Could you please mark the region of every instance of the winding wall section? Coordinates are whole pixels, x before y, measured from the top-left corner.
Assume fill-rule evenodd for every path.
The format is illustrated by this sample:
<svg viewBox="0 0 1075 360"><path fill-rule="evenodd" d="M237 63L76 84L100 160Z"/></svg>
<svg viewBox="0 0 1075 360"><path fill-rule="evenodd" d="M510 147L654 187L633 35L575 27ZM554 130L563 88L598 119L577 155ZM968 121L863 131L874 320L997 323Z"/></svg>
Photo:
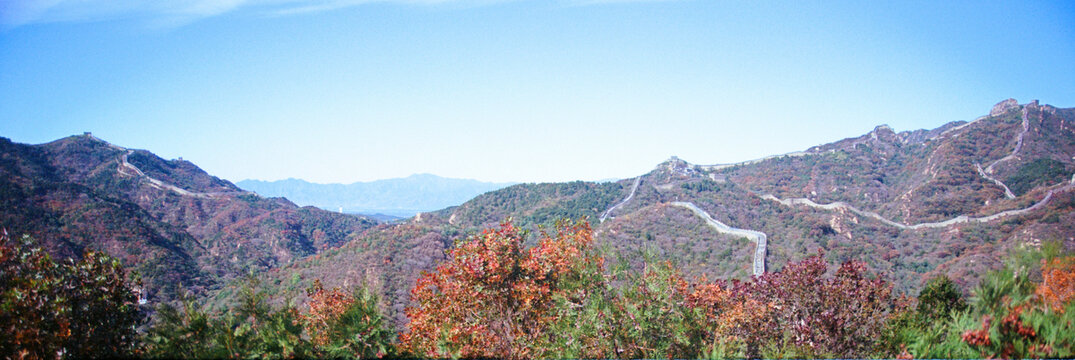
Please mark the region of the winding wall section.
<svg viewBox="0 0 1075 360"><path fill-rule="evenodd" d="M140 177L146 179L152 187L162 190L171 191L179 195L200 198L212 198L222 196L243 194L246 192L195 192L180 188L147 175L136 166L128 162L128 156L135 151L109 144L114 148L126 151L120 158L118 172L123 175ZM125 172L125 169L133 172L133 174Z"/></svg>
<svg viewBox="0 0 1075 360"><path fill-rule="evenodd" d="M731 227L721 222L714 219L705 211L690 202L672 202L671 205L688 209L701 218L711 227L721 233L748 238L756 244L756 248L753 259L753 275L759 276L765 273L765 258L767 251L767 238L766 234L758 231Z"/></svg>
<svg viewBox="0 0 1075 360"><path fill-rule="evenodd" d="M835 202L827 204L819 204L807 198L800 198L782 199L770 194L760 195L763 199L775 201L785 206L804 205L810 207L828 210L844 209L865 217L869 217L891 226L906 230L915 230L925 228L942 228L961 223L969 223L974 222L983 223L992 221L1006 217L1024 214L1042 207L1048 203L1055 193L1069 191L1075 187L1075 174L1070 181L1056 185L1046 193L1043 199L1028 207L1021 209L1006 210L992 215L980 217L971 217L963 215L948 220L937 222L927 222L908 225L890 220L874 212L862 210L843 202Z"/></svg>
<svg viewBox="0 0 1075 360"><path fill-rule="evenodd" d="M610 217L613 211L629 202L635 194L640 184L641 176L636 177L631 190L627 197L619 203L611 207L604 212L599 219L600 222L604 222L608 218Z"/></svg>

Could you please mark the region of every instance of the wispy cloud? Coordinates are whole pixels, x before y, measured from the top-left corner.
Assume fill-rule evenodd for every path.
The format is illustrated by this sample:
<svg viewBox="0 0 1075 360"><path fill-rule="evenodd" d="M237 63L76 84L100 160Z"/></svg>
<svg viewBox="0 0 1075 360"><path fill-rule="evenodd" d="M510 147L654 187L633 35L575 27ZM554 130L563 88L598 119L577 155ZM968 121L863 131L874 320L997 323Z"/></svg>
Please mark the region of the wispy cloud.
<svg viewBox="0 0 1075 360"><path fill-rule="evenodd" d="M0 1L0 25L9 28L30 24L69 22L90 22L123 19L137 19L155 22L175 22L184 23L240 10L248 10L257 11L269 15L285 15L309 13L333 10L376 2L421 5L430 5L446 3L473 4L485 4L504 1L492 0L155 0L151 1L139 0L15 0L11 1Z"/></svg>
<svg viewBox="0 0 1075 360"><path fill-rule="evenodd" d="M122 0L16 0L11 2L0 3L0 23L7 27L15 27L28 24L67 22L88 22L134 18L150 20L173 18L200 18L222 14L261 0L179 0L157 1Z"/></svg>
<svg viewBox="0 0 1075 360"><path fill-rule="evenodd" d="M269 13L276 15L293 15L328 11L372 3L392 3L422 5L431 5L447 3L478 3L503 2L494 0L479 1L475 0L307 0L305 1L290 1L276 6L269 9Z"/></svg>
<svg viewBox="0 0 1075 360"><path fill-rule="evenodd" d="M11 28L29 24L72 22L91 22L121 19L136 19L158 24L184 24L205 18L242 10L256 11L266 15L275 16L297 15L335 10L372 3L393 3L409 5L428 5L449 4L469 6L480 6L521 0L151 0L9 0L0 2L0 26ZM631 2L658 2L679 0L554 0L565 5L590 5Z"/></svg>
<svg viewBox="0 0 1075 360"><path fill-rule="evenodd" d="M633 3L644 3L665 2L684 1L682 0L572 0L568 3L575 5L591 5L610 4Z"/></svg>

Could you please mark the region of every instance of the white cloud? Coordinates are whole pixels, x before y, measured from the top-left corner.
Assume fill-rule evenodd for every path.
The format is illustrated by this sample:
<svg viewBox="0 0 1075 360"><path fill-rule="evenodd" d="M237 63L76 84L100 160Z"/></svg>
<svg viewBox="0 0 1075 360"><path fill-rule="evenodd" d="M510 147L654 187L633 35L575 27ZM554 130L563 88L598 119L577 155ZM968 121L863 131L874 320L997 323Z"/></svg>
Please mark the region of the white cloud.
<svg viewBox="0 0 1075 360"><path fill-rule="evenodd" d="M8 2L0 2L0 23L5 24L19 24L31 22L41 17L43 13L65 1L63 0L48 0L22 1L17 0Z"/></svg>
<svg viewBox="0 0 1075 360"><path fill-rule="evenodd" d="M273 15L299 14L332 10L375 2L410 4L469 3L486 3L498 1L480 0L150 0L14 0L12 1L0 1L0 25L10 28L28 24L66 22L90 22L132 18L160 22L171 22L178 19L191 21L247 8Z"/></svg>
<svg viewBox="0 0 1075 360"><path fill-rule="evenodd" d="M89 22L110 20L122 18L143 18L149 20L156 20L162 18L187 17L197 18L218 15L235 9L257 0L178 0L156 1L132 0L16 0L0 6L0 23L7 27L14 27L28 24L66 22Z"/></svg>
<svg viewBox="0 0 1075 360"><path fill-rule="evenodd" d="M29 24L68 22L91 22L121 19L138 19L160 24L182 24L243 9L250 9L267 15L284 16L328 11L377 2L416 5L454 4L472 6L479 6L520 0L148 0L12 0L0 2L0 26L11 28ZM631 2L662 1L676 1L672 0L555 0L560 3L571 5L586 5Z"/></svg>
<svg viewBox="0 0 1075 360"><path fill-rule="evenodd" d="M237 8L249 2L249 0L202 0L198 1L194 1L181 10L191 15L210 16L217 15Z"/></svg>

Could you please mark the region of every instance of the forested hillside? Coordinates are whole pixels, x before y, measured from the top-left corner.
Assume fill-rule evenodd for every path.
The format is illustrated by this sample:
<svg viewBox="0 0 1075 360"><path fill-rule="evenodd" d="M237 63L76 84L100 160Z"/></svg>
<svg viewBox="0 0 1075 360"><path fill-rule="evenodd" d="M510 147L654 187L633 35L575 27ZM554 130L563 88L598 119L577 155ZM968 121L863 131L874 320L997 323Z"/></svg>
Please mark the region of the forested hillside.
<svg viewBox="0 0 1075 360"><path fill-rule="evenodd" d="M804 151L736 164L696 165L674 157L647 174L613 183L522 184L481 195L463 205L413 217L405 224L371 232L340 250L303 260L273 272L267 277L297 298L317 278L332 286L352 285L363 281L382 284L389 314L401 327L406 321L401 310L411 302L406 291L418 272L430 269L455 240L511 217L520 228L530 230L528 243L560 217L590 219L597 246L608 250L610 258L623 258L639 267L638 254L646 250L674 263L685 276L748 280L758 260L770 273L822 251L829 262L862 261L869 270L891 278L897 291L914 294L935 275L948 275L961 289L973 288L987 271L1001 267L1004 254L1021 245L1037 246L1044 241L1057 241L1067 248L1075 248L1075 192L1071 191L1075 152L1074 111L1031 102L1021 105L1009 99L974 121L949 123L936 129L896 132L884 125L862 136L813 147ZM760 251L750 239L718 229L681 204L690 203L726 227L767 234L767 246Z"/></svg>
<svg viewBox="0 0 1075 360"><path fill-rule="evenodd" d="M24 145L0 138L0 202L0 226L11 233L32 235L53 255L60 258L78 258L86 250L100 251L119 259L125 267L137 273L145 283L149 299L154 303L171 299L186 291L202 294L251 271L264 271L345 243L348 239L375 225L373 220L328 212L311 207L301 208L282 198L262 198L206 173L190 162L179 160L164 160L147 151L126 149L85 134L38 145Z"/></svg>
<svg viewBox="0 0 1075 360"><path fill-rule="evenodd" d="M296 206L283 198L263 198L210 175L185 160L164 160L147 151L126 149L85 134L35 146L2 141L0 225L13 234L30 234L55 257L78 259L86 249L110 254L143 281L150 305L171 301L187 291L218 309L234 305L242 289L240 275L253 273L281 305L289 298L301 304L310 299L306 291L318 282L328 288L364 285L384 300L380 307L392 328L401 329L409 322L404 309L415 304L411 291L422 274L446 260L467 236L509 220L519 228L524 248L532 247L559 219L587 219L593 228L594 245L607 258L639 271L646 266L641 253L668 262L685 277L746 281L757 275L777 273L822 251L828 264L861 261L866 271L886 276L898 293L915 294L930 279L944 274L965 292L980 282L984 273L999 268L1010 249L1055 241L1069 249L1075 247L1075 195L1073 189L1075 142L1075 110L1007 100L972 122L952 122L936 129L896 132L884 125L865 135L790 153L736 164L698 165L673 157L646 174L617 182L520 184L484 194L458 206L418 215L400 224L379 224L369 219Z"/></svg>

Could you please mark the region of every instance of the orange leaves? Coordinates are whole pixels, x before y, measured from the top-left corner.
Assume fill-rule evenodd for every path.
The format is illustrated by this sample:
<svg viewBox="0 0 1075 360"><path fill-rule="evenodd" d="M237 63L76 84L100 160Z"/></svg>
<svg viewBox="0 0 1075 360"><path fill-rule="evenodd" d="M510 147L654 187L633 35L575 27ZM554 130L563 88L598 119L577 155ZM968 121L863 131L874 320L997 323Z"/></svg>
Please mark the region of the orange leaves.
<svg viewBox="0 0 1075 360"><path fill-rule="evenodd" d="M963 333L961 337L964 342L973 346L988 346L992 344L992 342L989 336L989 332L991 317L987 316L983 318L983 319L981 328L976 330L969 330Z"/></svg>
<svg viewBox="0 0 1075 360"><path fill-rule="evenodd" d="M1075 257L1051 258L1047 256L1041 263L1042 282L1033 283L1026 264L1015 263L986 277L975 294L980 300L970 308L972 314L981 314L982 323L980 327L965 330L961 335L962 342L968 345L984 358L1046 358L1051 357L1070 358L1075 352L1071 345L1075 340L1070 310L1075 272Z"/></svg>
<svg viewBox="0 0 1075 360"><path fill-rule="evenodd" d="M704 275L699 281L699 283L692 286L683 281L678 285L679 290L687 294L686 301L688 306L693 307L705 307L708 313L713 313L716 309L723 308L729 302L731 295L731 291L722 287L718 284L713 282L709 282Z"/></svg>
<svg viewBox="0 0 1075 360"><path fill-rule="evenodd" d="M1044 303L1054 311L1063 313L1063 306L1075 296L1075 257L1054 258L1050 263L1043 260L1043 265L1042 274L1043 280L1036 290L1036 294L1040 296Z"/></svg>
<svg viewBox="0 0 1075 360"><path fill-rule="evenodd" d="M555 237L544 233L536 246L525 251L521 248L526 235L507 221L496 229L487 229L480 234L458 242L448 255L448 261L420 277L411 291L412 299L417 305L404 310L409 319L408 331L400 335L401 348L416 355L435 357L459 356L466 357L526 357L534 340L542 336L555 316L551 310L553 297L564 292L558 285L560 279L568 277L583 266L604 263L592 250L592 233L588 224L559 225Z"/></svg>
<svg viewBox="0 0 1075 360"><path fill-rule="evenodd" d="M760 321L768 315L770 304L756 299L746 293L737 292L730 287L723 286L721 282L711 282L704 276L695 283L688 283L680 279L676 291L684 295L683 305L688 308L699 309L704 316L704 328L709 331L708 340L716 343L704 345L708 348L743 341L746 337L751 337L750 333L754 327L761 326Z"/></svg>
<svg viewBox="0 0 1075 360"><path fill-rule="evenodd" d="M1024 310L1024 306L1015 306L1009 314L1002 319L1001 326L1002 331L1015 334L1025 339L1030 339L1036 336L1036 332L1021 320L1020 317Z"/></svg>
<svg viewBox="0 0 1075 360"><path fill-rule="evenodd" d="M328 330L332 322L339 318L355 301L354 297L342 291L338 287L330 290L325 290L319 280L315 280L314 286L308 292L311 300L308 302L309 310L305 317L307 327L306 329L310 335L313 343L322 346L328 344L329 340Z"/></svg>
<svg viewBox="0 0 1075 360"><path fill-rule="evenodd" d="M573 225L558 227L556 237L550 237L546 234L539 242L537 246L528 250L529 256L522 264L523 268L537 276L539 280L561 276L579 266L596 263L604 263L599 256L594 255L587 257L582 253L587 249L591 248L593 242L592 231L588 223L581 223Z"/></svg>

